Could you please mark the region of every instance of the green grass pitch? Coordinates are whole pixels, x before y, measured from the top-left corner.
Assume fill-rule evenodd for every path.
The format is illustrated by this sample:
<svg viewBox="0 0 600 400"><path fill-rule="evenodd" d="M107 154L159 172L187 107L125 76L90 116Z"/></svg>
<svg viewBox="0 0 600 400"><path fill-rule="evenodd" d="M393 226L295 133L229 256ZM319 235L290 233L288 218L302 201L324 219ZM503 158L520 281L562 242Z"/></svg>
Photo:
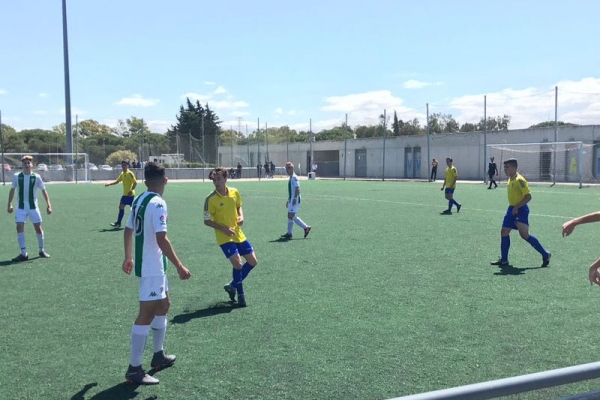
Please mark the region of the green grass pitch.
<svg viewBox="0 0 600 400"><path fill-rule="evenodd" d="M0 399L384 399L597 361L599 287L591 287L587 280L588 267L600 254L597 240L600 224L579 226L571 237L561 238L561 224L571 218L600 208L598 188L532 185L531 231L553 255L550 268L540 269L541 256L513 231L510 259L515 268L504 270L488 265L499 256L499 231L507 203L505 187L488 191L483 184L459 183L454 197L464 205L459 214L440 215L447 205L438 183L403 182L303 181L301 217L314 228L306 240L296 225L292 241L277 240L286 230L286 181L260 181L228 181L243 195L245 219L244 230L255 248L259 264L245 282L248 308L232 309L222 285L230 279L231 267L215 243L213 231L203 225L203 199L214 188L210 182L186 183L171 181L164 192L169 208L169 237L193 278L180 282L172 265L168 271L172 303L166 342L167 351L178 356L176 365L155 375L162 383L153 387L138 387L123 383L129 356L129 335L137 310L137 280L121 271L123 255L122 230L112 230L108 223L115 221L121 189L94 184L47 185L55 213L43 218L49 259L37 259L37 243L31 223L26 227L28 250L33 259L16 265L9 262L18 252L13 215L3 212L0 218L0 285L2 292L0 340ZM587 382L511 397L515 399L549 399L597 389L597 382ZM7 201L9 185L0 187L0 197ZM149 369L151 337L143 360Z"/></svg>

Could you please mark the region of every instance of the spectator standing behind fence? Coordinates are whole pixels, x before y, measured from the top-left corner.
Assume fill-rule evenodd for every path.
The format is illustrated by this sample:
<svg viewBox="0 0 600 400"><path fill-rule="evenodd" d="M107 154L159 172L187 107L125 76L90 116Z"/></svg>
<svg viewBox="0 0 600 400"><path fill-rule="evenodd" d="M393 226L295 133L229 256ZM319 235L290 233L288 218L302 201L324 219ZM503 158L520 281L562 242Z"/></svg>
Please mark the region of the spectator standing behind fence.
<svg viewBox="0 0 600 400"><path fill-rule="evenodd" d="M268 161L265 161L264 167L265 171L265 178L269 178L270 176L270 165Z"/></svg>
<svg viewBox="0 0 600 400"><path fill-rule="evenodd" d="M260 178L261 178L262 172L262 164L259 162L256 167L257 171L257 177Z"/></svg>
<svg viewBox="0 0 600 400"><path fill-rule="evenodd" d="M315 179L317 176L317 172L318 166L316 162L313 162L311 166L311 170L314 175Z"/></svg>
<svg viewBox="0 0 600 400"><path fill-rule="evenodd" d="M276 172L276 168L274 162L272 161L271 160L270 165L271 175L273 176Z"/></svg>
<svg viewBox="0 0 600 400"><path fill-rule="evenodd" d="M240 162L238 162L237 167L237 179L240 179L242 176L242 166Z"/></svg>
<svg viewBox="0 0 600 400"><path fill-rule="evenodd" d="M439 162L434 158L431 163L431 171L430 182L435 182L437 174L437 170Z"/></svg>

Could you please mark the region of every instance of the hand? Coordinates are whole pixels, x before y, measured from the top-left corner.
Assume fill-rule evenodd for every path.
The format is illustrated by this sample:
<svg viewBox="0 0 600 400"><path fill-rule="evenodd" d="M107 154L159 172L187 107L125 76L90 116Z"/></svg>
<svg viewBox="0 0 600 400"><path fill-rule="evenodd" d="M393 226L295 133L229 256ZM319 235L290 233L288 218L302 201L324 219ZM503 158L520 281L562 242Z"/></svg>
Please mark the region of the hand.
<svg viewBox="0 0 600 400"><path fill-rule="evenodd" d="M517 207L513 207L512 211L512 215L514 216L518 215L518 209Z"/></svg>
<svg viewBox="0 0 600 400"><path fill-rule="evenodd" d="M128 194L128 196L132 196L133 195L133 191L129 191Z"/></svg>
<svg viewBox="0 0 600 400"><path fill-rule="evenodd" d="M231 237L235 236L235 229L231 227L227 227L224 231L224 232L227 236Z"/></svg>
<svg viewBox="0 0 600 400"><path fill-rule="evenodd" d="M439 190L443 191L444 189L444 187L443 187Z"/></svg>
<svg viewBox="0 0 600 400"><path fill-rule="evenodd" d="M238 226L242 226L244 222L244 221L243 217L238 217L237 222Z"/></svg>
<svg viewBox="0 0 600 400"><path fill-rule="evenodd" d="M105 182L104 187L106 187L110 186L110 183L106 183Z"/></svg>
<svg viewBox="0 0 600 400"><path fill-rule="evenodd" d="M289 207L289 201L286 201L286 208Z"/></svg>
<svg viewBox="0 0 600 400"><path fill-rule="evenodd" d="M133 259L128 259L130 260L125 260L122 265L122 269L126 274L130 275L134 265L134 263Z"/></svg>
<svg viewBox="0 0 600 400"><path fill-rule="evenodd" d="M52 213L52 209L50 205L48 205L47 207L47 211L46 209L48 215Z"/></svg>
<svg viewBox="0 0 600 400"><path fill-rule="evenodd" d="M181 268L177 268L177 271L180 279L182 280L186 280L190 278L191 276L191 274L189 270L183 266L179 267Z"/></svg>
<svg viewBox="0 0 600 400"><path fill-rule="evenodd" d="M13 207L12 204L9 204L7 208L7 212L10 213L14 212L13 211Z"/></svg>
<svg viewBox="0 0 600 400"><path fill-rule="evenodd" d="M576 226L576 224L574 220L570 220L562 225L562 235L563 237L568 236L573 232Z"/></svg>
<svg viewBox="0 0 600 400"><path fill-rule="evenodd" d="M596 285L600 285L600 272L597 270L600 266L600 259L597 259L592 265L589 270L589 280L591 285L596 284Z"/></svg>

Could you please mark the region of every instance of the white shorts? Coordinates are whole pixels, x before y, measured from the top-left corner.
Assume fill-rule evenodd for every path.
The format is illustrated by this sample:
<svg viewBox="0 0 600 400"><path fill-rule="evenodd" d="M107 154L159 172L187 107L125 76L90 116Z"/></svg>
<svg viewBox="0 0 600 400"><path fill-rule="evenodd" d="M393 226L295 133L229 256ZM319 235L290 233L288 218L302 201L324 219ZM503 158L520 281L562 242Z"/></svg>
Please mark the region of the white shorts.
<svg viewBox="0 0 600 400"><path fill-rule="evenodd" d="M299 212L300 204L298 203L295 204L297 205L292 205L292 204L291 200L288 204L288 213L292 213L296 214Z"/></svg>
<svg viewBox="0 0 600 400"><path fill-rule="evenodd" d="M153 301L165 299L167 297L168 287L168 280L166 275L161 276L157 276L143 277L139 278L139 301Z"/></svg>
<svg viewBox="0 0 600 400"><path fill-rule="evenodd" d="M25 223L28 216L33 224L37 224L42 222L41 215L39 209L21 209L17 208L15 215L15 223Z"/></svg>

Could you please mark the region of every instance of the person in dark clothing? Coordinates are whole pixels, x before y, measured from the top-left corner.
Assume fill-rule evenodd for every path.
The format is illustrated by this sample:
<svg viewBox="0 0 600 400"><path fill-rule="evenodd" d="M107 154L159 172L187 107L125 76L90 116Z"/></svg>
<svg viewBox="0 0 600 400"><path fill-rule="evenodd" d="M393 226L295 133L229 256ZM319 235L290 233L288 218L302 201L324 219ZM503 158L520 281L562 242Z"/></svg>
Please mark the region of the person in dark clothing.
<svg viewBox="0 0 600 400"><path fill-rule="evenodd" d="M438 161L434 158L431 163L431 173L430 182L434 182L436 179L437 173Z"/></svg>
<svg viewBox="0 0 600 400"><path fill-rule="evenodd" d="M497 188L498 186L494 178L499 175L498 174L498 169L496 164L494 161L494 157L490 157L490 161L488 165L488 169L489 185L488 189L492 189L492 185L494 185L494 188Z"/></svg>

